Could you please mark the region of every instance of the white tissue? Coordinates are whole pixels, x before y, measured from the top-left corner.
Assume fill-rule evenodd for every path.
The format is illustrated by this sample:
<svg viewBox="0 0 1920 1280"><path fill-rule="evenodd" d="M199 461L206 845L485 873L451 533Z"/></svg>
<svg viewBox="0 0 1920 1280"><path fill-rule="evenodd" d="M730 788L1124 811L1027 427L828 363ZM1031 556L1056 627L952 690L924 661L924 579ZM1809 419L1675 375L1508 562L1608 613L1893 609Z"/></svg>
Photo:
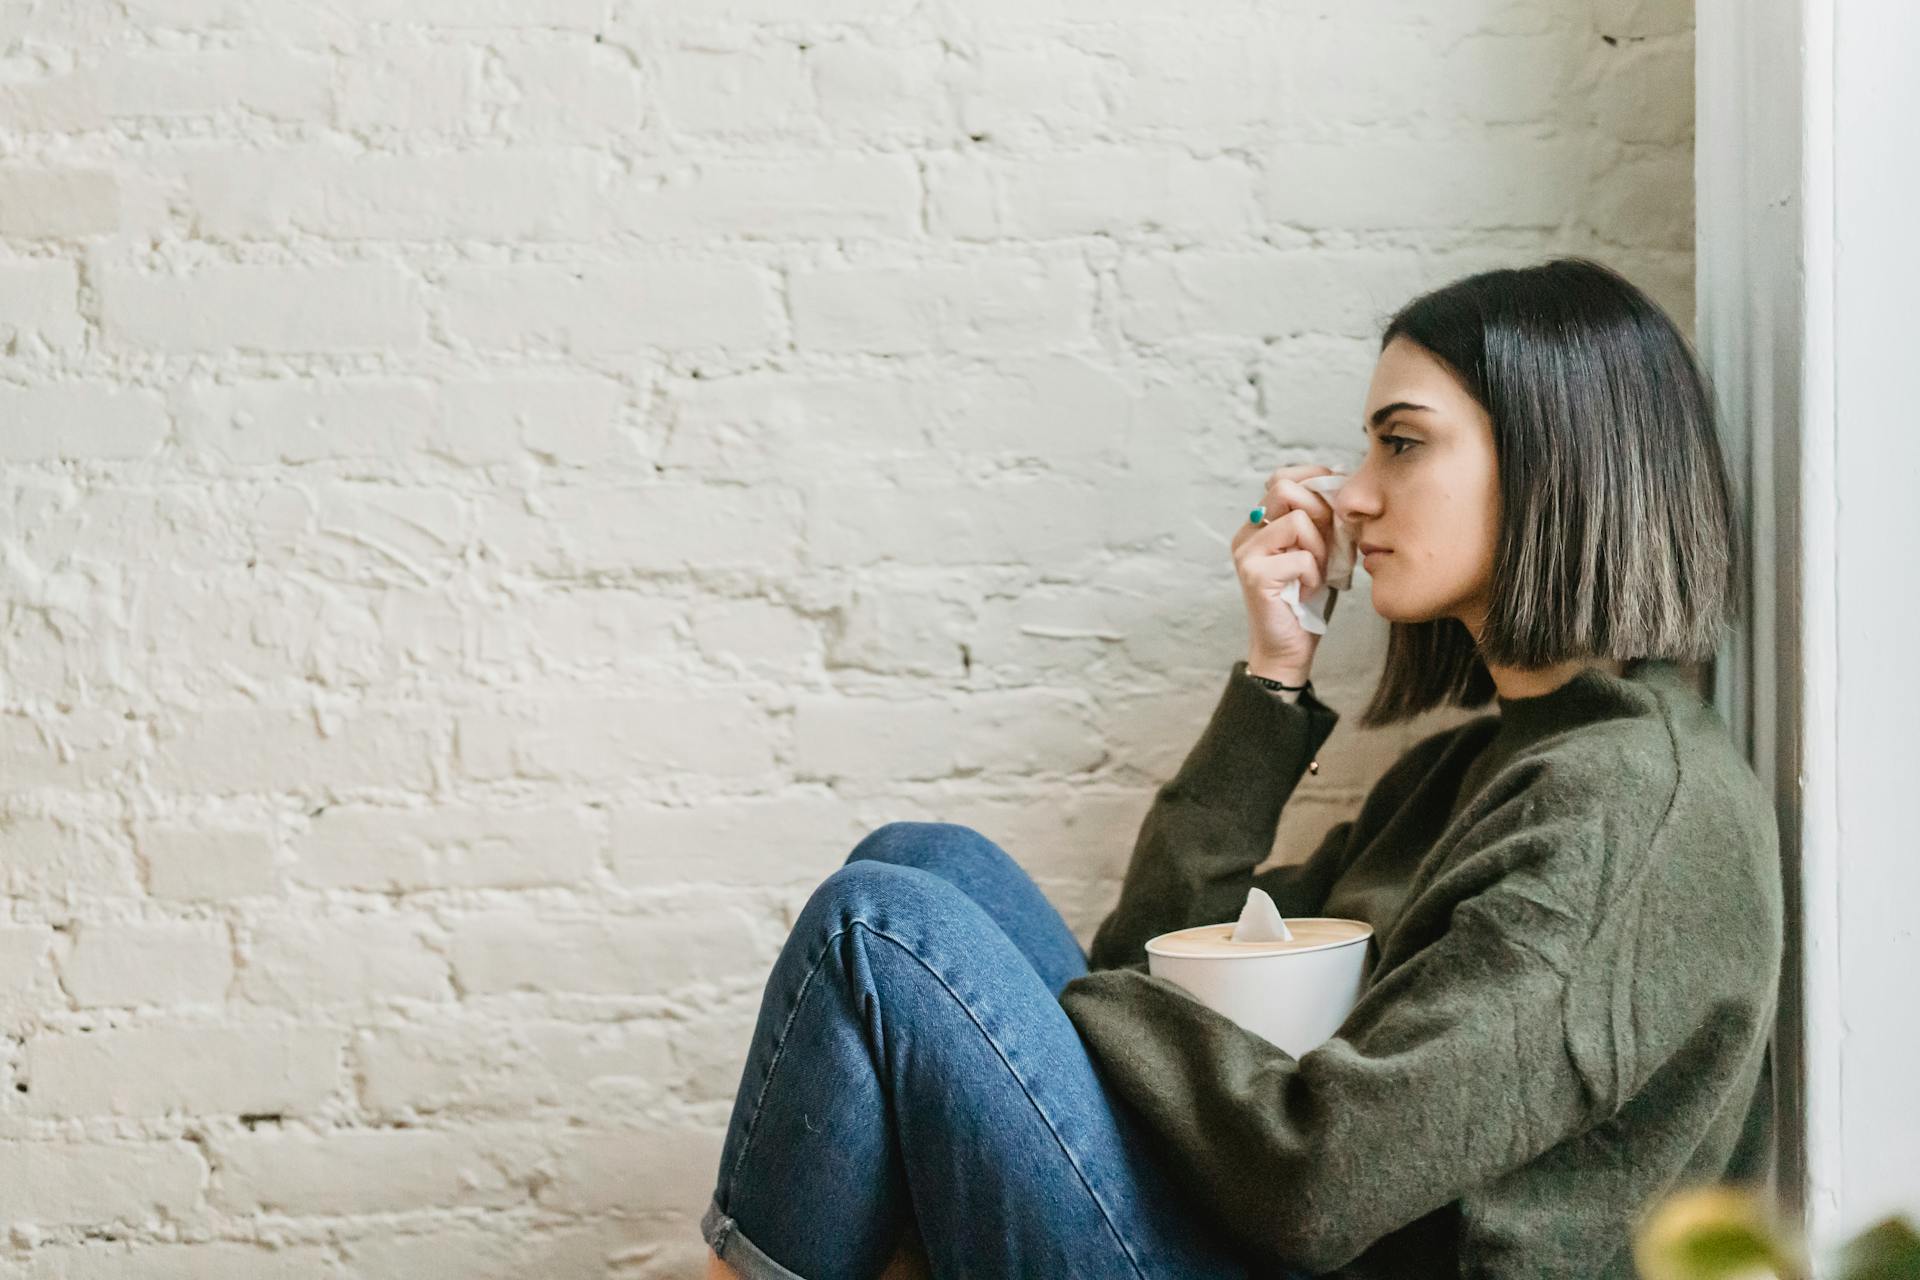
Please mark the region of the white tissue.
<svg viewBox="0 0 1920 1280"><path fill-rule="evenodd" d="M1336 516L1333 525L1334 536L1329 549L1324 583L1303 600L1298 579L1283 585L1281 596L1295 614L1304 630L1316 635L1325 634L1333 591L1350 589L1355 559L1355 536L1350 526ZM1299 483L1327 498L1339 491L1350 478L1346 473L1333 473L1307 478Z"/></svg>
<svg viewBox="0 0 1920 1280"><path fill-rule="evenodd" d="M1256 887L1250 887L1247 900L1229 940L1244 942L1284 941L1291 940L1293 936L1275 903L1266 892Z"/></svg>

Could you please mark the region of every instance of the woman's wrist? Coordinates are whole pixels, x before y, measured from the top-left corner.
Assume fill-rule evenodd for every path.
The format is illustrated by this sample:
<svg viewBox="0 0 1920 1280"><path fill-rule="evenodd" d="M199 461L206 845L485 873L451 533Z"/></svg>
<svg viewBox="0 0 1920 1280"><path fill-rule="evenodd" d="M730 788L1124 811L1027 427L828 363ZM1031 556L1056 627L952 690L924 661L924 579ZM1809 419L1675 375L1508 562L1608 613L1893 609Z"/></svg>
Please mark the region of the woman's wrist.
<svg viewBox="0 0 1920 1280"><path fill-rule="evenodd" d="M1246 661L1247 674L1254 677L1272 681L1297 689L1305 686L1309 681L1309 671L1250 656Z"/></svg>
<svg viewBox="0 0 1920 1280"><path fill-rule="evenodd" d="M1298 704L1311 688L1310 684L1295 689L1257 676L1248 676L1249 680L1259 685L1273 697L1290 704Z"/></svg>

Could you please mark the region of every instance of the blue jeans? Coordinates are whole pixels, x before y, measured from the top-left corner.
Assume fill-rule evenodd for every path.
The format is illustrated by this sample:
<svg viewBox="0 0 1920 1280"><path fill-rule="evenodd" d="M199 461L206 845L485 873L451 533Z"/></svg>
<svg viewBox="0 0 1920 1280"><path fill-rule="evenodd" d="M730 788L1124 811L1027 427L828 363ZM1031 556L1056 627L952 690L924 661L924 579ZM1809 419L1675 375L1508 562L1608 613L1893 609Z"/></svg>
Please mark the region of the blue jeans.
<svg viewBox="0 0 1920 1280"><path fill-rule="evenodd" d="M724 1144L716 1189L701 1224L708 1245L747 1278L874 1278L914 1229L937 1277L1247 1277L1250 1271L1152 1160L1139 1122L1105 1086L1056 995L1068 980L1086 971L1086 956L1064 922L1021 868L995 844L966 826L895 821L870 833L811 896L771 970Z"/></svg>

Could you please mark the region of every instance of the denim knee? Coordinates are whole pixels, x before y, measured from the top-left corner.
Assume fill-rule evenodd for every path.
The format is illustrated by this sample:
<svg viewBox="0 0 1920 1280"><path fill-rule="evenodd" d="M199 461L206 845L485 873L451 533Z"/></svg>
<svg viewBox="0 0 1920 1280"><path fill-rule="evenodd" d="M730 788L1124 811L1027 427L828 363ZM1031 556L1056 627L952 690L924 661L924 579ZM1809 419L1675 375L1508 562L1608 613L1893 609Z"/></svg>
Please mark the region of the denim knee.
<svg viewBox="0 0 1920 1280"><path fill-rule="evenodd" d="M848 863L867 860L907 866L923 866L935 859L952 857L956 850L964 849L971 853L998 852L998 847L980 833L965 825L945 822L891 821L873 830L857 844L847 858Z"/></svg>
<svg viewBox="0 0 1920 1280"><path fill-rule="evenodd" d="M792 934L816 939L840 934L855 920L866 922L871 927L889 928L908 920L927 919L929 900L957 891L945 881L919 873L919 869L877 859L864 859L844 864L822 880L809 897L793 927ZM935 914L952 907L935 907Z"/></svg>

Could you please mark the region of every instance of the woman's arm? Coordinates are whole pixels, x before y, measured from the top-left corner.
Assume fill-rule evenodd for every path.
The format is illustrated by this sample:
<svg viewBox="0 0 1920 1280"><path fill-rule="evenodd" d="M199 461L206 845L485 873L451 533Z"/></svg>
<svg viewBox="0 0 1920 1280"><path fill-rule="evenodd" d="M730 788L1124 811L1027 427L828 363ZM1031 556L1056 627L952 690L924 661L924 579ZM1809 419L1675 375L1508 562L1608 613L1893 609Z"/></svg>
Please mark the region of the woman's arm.
<svg viewBox="0 0 1920 1280"><path fill-rule="evenodd" d="M1340 716L1309 693L1289 703L1247 677L1245 661L1236 663L1208 724L1176 775L1159 789L1136 840L1118 904L1097 929L1090 951L1090 970L1145 964L1144 942L1162 932L1236 917L1244 904L1253 871L1271 851L1281 809ZM1339 846L1330 834L1315 857L1323 867ZM1322 878L1318 869L1297 872L1301 885ZM1297 897L1280 903L1299 914Z"/></svg>
<svg viewBox="0 0 1920 1280"><path fill-rule="evenodd" d="M1589 953L1608 829L1597 817L1544 821L1518 801L1503 818L1511 830L1489 835L1411 908L1446 924L1437 937L1387 970L1364 994L1335 1037L1299 1059L1215 1012L1172 983L1137 971L1096 972L1066 984L1060 1000L1113 1087L1143 1115L1179 1178L1243 1244L1276 1261L1318 1273L1346 1264L1374 1241L1517 1167L1595 1122L1613 1105L1611 1084L1582 1069L1565 1024L1574 974L1608 962Z"/></svg>

